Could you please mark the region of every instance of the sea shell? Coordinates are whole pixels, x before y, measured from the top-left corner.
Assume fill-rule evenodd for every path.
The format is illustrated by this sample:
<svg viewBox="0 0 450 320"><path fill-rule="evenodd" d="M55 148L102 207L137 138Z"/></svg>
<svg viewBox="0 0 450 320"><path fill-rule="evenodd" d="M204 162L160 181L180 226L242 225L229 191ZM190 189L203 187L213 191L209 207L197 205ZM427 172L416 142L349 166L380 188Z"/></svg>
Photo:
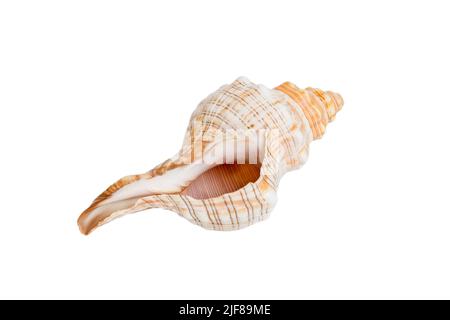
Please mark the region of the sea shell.
<svg viewBox="0 0 450 320"><path fill-rule="evenodd" d="M85 234L117 217L150 208L164 208L175 212L195 224L208 229L219 230L236 230L266 219L276 203L276 192L281 177L288 171L301 167L307 160L310 141L322 137L328 124L342 107L343 101L339 94L312 88L300 89L288 81L273 89L252 83L242 76L228 85L224 85L201 102L192 115L181 150L176 155L144 174L127 176L117 181L96 198L90 206L79 216L78 223L81 232Z"/></svg>

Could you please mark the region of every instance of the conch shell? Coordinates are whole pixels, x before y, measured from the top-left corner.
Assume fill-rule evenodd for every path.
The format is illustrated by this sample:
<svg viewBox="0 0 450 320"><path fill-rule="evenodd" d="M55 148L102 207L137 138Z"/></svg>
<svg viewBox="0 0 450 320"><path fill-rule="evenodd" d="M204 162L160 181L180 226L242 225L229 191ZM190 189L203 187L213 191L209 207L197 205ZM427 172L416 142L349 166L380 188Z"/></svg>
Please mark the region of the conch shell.
<svg viewBox="0 0 450 320"><path fill-rule="evenodd" d="M343 100L339 94L312 88L300 89L288 81L273 89L252 83L248 79L241 77L228 85L224 85L201 102L192 115L181 150L174 156L146 173L124 177L113 184L97 197L78 219L79 230L85 234L119 216L151 208L164 208L175 212L195 224L208 229L221 230L236 230L266 219L276 203L276 192L281 177L288 171L301 167L307 159L310 142L323 136L327 124L343 106Z"/></svg>

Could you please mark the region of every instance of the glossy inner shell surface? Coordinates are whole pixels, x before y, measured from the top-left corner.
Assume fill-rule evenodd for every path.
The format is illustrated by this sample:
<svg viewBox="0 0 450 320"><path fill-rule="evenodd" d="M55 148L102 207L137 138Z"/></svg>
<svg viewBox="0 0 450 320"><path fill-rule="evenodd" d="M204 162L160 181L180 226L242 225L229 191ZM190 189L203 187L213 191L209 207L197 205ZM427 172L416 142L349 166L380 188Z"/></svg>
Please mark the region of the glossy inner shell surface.
<svg viewBox="0 0 450 320"><path fill-rule="evenodd" d="M260 164L222 164L211 169L205 172L192 182L182 193L197 199L205 199L215 197L238 190L251 182L255 182L260 176Z"/></svg>

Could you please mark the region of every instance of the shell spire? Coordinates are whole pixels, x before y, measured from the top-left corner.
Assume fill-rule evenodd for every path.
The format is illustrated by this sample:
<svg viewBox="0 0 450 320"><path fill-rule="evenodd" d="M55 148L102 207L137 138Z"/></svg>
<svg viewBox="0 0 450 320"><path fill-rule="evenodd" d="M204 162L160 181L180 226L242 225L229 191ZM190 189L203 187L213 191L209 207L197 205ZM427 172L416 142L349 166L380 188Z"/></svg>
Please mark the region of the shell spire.
<svg viewBox="0 0 450 320"><path fill-rule="evenodd" d="M301 89L291 82L286 82L275 88L275 89L281 91L291 97L301 108L307 118L315 139L319 139L324 135L327 124L335 119L336 113L341 110L344 103L343 99L340 94L330 91L323 91L319 89L309 87L305 89Z"/></svg>

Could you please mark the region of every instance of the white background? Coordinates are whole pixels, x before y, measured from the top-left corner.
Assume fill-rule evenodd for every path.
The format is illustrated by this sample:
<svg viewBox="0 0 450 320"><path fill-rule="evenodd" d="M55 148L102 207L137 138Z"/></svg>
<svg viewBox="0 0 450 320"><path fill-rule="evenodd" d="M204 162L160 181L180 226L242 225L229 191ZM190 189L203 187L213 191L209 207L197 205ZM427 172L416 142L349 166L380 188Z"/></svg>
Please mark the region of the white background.
<svg viewBox="0 0 450 320"><path fill-rule="evenodd" d="M1 136L0 287L0 298L307 298L450 298L449 122L450 112L449 77L449 5L444 1L271 1L2 1L0 5L0 132ZM242 75L273 88L288 79L301 87L312 86L341 93L346 103L322 140L313 142L308 163L301 170L288 173L281 181L278 204L268 220L238 232L208 232L167 211L156 209L118 219L87 236L80 235L75 219L106 186L125 175L145 172L178 151L192 110L207 94Z"/></svg>

